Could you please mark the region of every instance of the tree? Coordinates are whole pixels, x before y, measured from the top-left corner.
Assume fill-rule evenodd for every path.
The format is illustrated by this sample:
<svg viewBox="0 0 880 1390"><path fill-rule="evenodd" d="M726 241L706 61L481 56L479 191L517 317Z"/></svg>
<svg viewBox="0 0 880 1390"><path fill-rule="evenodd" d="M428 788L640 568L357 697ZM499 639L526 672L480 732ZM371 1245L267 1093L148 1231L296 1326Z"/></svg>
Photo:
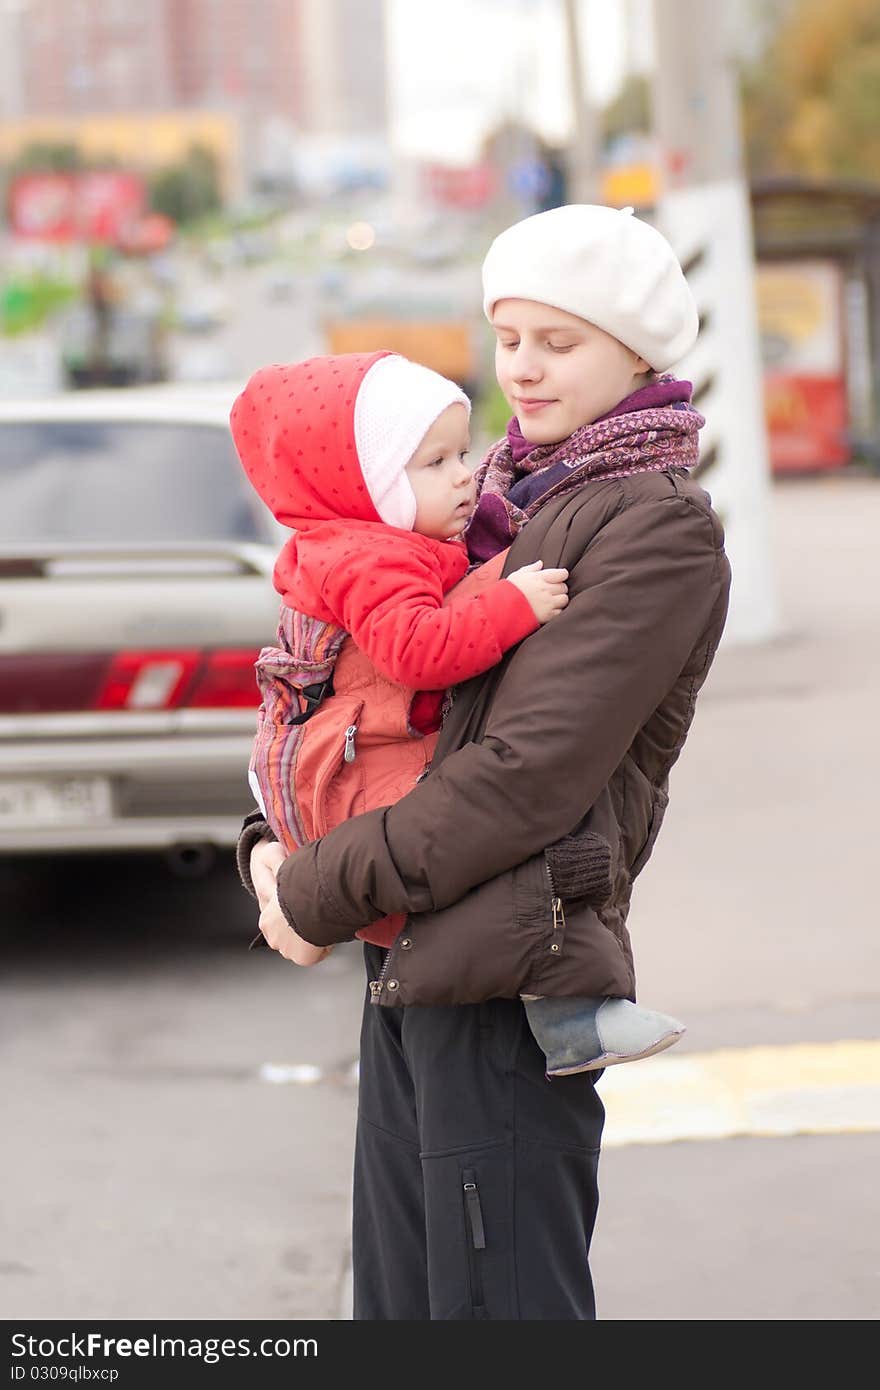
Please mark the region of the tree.
<svg viewBox="0 0 880 1390"><path fill-rule="evenodd" d="M10 178L21 174L42 173L65 173L80 170L83 166L82 154L75 142L31 142L25 146L11 162L9 168Z"/></svg>
<svg viewBox="0 0 880 1390"><path fill-rule="evenodd" d="M743 111L748 164L752 175L798 174L816 178L840 176L880 180L880 6L874 0L802 0L782 11L777 30L762 58L743 79Z"/></svg>
<svg viewBox="0 0 880 1390"><path fill-rule="evenodd" d="M151 181L150 200L153 210L164 214L178 224L187 223L218 209L221 205L220 181L215 157L209 149L198 145L192 145L182 163L160 169Z"/></svg>
<svg viewBox="0 0 880 1390"><path fill-rule="evenodd" d="M643 74L633 73L626 78L619 91L610 103L604 107L601 113L601 127L603 143L606 147L619 137L634 134L645 134L651 132L652 118L649 81Z"/></svg>

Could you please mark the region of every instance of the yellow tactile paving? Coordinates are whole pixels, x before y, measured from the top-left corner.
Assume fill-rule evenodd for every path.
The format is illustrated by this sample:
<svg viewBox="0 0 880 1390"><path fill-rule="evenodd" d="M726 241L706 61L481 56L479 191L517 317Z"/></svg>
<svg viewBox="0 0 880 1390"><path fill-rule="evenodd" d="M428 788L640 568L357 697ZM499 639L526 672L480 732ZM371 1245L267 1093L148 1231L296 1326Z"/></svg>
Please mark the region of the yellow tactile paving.
<svg viewBox="0 0 880 1390"><path fill-rule="evenodd" d="M768 1136L880 1131L880 1040L846 1040L829 1043L753 1047L674 1056L669 1054L607 1069L598 1087L607 1112L605 1144L612 1146L721 1138L739 1135Z"/></svg>
<svg viewBox="0 0 880 1390"><path fill-rule="evenodd" d="M725 1049L702 1053L665 1054L636 1063L607 1068L599 1085L607 1116L604 1143L609 1146L727 1138L738 1135L781 1136L800 1134L880 1132L880 1040L844 1040L827 1043ZM357 1086L358 1062L342 1069L326 1070L308 1063L266 1062L257 1071L258 1080L276 1085L328 1083Z"/></svg>

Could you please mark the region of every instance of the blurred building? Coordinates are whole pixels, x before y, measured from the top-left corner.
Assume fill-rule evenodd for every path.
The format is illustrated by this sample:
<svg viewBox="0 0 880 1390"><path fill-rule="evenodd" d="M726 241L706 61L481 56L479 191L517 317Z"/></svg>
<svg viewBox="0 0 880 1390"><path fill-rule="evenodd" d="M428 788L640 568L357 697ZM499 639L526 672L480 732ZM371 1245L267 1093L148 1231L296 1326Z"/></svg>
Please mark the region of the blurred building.
<svg viewBox="0 0 880 1390"><path fill-rule="evenodd" d="M0 0L0 121L21 115L23 103L23 65L22 61L23 41L23 0Z"/></svg>
<svg viewBox="0 0 880 1390"><path fill-rule="evenodd" d="M0 77L4 77L0 111L5 121L19 124L21 143L46 137L53 129L62 138L76 140L78 129L87 121L168 116L170 112L211 114L237 123L238 140L224 142L227 160L234 144L245 183L259 179L267 165L280 176L298 138L384 136L387 130L384 0L141 0L0 0ZM149 161L151 141L142 146Z"/></svg>

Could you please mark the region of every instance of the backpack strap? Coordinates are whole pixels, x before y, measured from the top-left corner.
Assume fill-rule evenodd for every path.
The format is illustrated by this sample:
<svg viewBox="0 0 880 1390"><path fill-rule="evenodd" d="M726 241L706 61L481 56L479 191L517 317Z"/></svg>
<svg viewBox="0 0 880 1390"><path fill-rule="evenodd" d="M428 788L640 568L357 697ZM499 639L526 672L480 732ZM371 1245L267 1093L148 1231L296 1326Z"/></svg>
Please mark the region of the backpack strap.
<svg viewBox="0 0 880 1390"><path fill-rule="evenodd" d="M262 699L249 767L249 782L258 788L270 829L289 852L307 842L304 817L297 798L296 768L307 722L327 697L333 694L333 671L339 651L348 634L342 627L282 607L277 633L278 646L263 648L254 666Z"/></svg>
<svg viewBox="0 0 880 1390"><path fill-rule="evenodd" d="M339 651L348 633L340 626L285 607L281 611L277 634L278 646L262 648L255 665L256 676L266 711L274 721L295 726L307 721L326 697L333 693L332 675Z"/></svg>

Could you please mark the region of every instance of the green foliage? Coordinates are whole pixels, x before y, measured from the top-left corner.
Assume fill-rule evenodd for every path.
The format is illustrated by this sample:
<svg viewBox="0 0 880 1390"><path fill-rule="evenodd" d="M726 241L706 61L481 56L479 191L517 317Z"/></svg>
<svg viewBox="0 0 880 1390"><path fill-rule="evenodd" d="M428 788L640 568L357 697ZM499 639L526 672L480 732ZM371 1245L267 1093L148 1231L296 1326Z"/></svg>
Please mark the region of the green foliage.
<svg viewBox="0 0 880 1390"><path fill-rule="evenodd" d="M216 159L210 150L200 145L192 145L181 163L163 168L153 176L150 186L150 202L153 209L166 215L180 226L202 219L219 209L222 201L219 176Z"/></svg>
<svg viewBox="0 0 880 1390"><path fill-rule="evenodd" d="M873 0L802 0L783 9L777 30L759 65L744 76L743 107L748 166L752 175L799 175L816 178L839 176L880 181L880 6Z"/></svg>
<svg viewBox="0 0 880 1390"><path fill-rule="evenodd" d="M4 336L15 336L38 328L51 314L74 298L77 292L75 285L52 277L37 275L10 281L0 291L0 333Z"/></svg>
<svg viewBox="0 0 880 1390"><path fill-rule="evenodd" d="M83 168L82 156L77 145L72 142L30 142L11 163L8 171L10 176L28 173L50 173L73 172Z"/></svg>
<svg viewBox="0 0 880 1390"><path fill-rule="evenodd" d="M651 132L652 121L650 83L643 74L631 74L625 81L616 97L601 112L601 127L603 140L606 145L619 136Z"/></svg>
<svg viewBox="0 0 880 1390"><path fill-rule="evenodd" d="M511 409L500 388L493 379L486 393L480 397L476 413L478 429L491 443L504 436L511 413Z"/></svg>

